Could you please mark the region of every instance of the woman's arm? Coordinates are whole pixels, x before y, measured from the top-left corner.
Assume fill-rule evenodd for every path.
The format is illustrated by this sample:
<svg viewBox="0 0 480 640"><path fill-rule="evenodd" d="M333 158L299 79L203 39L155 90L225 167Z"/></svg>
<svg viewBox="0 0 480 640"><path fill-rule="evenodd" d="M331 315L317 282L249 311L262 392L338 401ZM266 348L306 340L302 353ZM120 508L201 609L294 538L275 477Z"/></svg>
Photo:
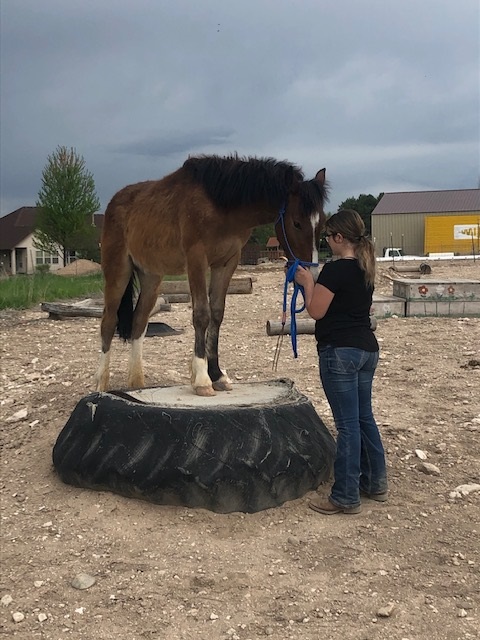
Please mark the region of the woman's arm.
<svg viewBox="0 0 480 640"><path fill-rule="evenodd" d="M310 316L315 320L320 319L324 317L334 297L334 293L323 285L315 283L311 272L303 267L299 266L296 271L295 276L295 281L304 288L305 305L306 309Z"/></svg>

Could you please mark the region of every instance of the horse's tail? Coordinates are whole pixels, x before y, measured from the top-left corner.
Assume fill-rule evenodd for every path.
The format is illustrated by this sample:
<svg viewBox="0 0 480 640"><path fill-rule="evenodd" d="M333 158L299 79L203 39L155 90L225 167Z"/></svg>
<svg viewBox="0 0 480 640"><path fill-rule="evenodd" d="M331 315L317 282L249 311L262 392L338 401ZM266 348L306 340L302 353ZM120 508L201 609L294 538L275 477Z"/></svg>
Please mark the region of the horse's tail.
<svg viewBox="0 0 480 640"><path fill-rule="evenodd" d="M134 285L135 275L133 272L132 274L126 288L117 311L117 328L119 337L125 341L129 340L132 336L133 318L134 307L133 303L134 293Z"/></svg>

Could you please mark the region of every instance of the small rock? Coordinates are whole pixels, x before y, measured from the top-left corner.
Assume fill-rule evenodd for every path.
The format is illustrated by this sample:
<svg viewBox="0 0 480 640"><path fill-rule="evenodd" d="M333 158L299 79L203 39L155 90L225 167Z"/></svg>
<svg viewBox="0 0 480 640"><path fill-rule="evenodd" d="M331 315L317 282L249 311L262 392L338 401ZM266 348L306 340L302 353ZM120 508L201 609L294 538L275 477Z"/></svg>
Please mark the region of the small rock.
<svg viewBox="0 0 480 640"><path fill-rule="evenodd" d="M27 417L29 411L25 408L18 411L8 418L7 417L6 422L15 422L23 420Z"/></svg>
<svg viewBox="0 0 480 640"><path fill-rule="evenodd" d="M19 623L23 621L25 617L23 613L17 611L12 614L12 618L15 623Z"/></svg>
<svg viewBox="0 0 480 640"><path fill-rule="evenodd" d="M380 617L390 617L392 614L395 607L395 603L390 602L387 606L382 607L377 611L376 615Z"/></svg>
<svg viewBox="0 0 480 640"><path fill-rule="evenodd" d="M422 472L428 475L432 475L439 476L441 475L440 469L437 466L430 463L424 462L422 462L417 465L417 469Z"/></svg>
<svg viewBox="0 0 480 640"><path fill-rule="evenodd" d="M462 608L457 611L457 616L461 618L466 617L468 615L466 610Z"/></svg>
<svg viewBox="0 0 480 640"><path fill-rule="evenodd" d="M71 584L72 587L80 590L87 589L94 585L96 581L95 577L85 573L78 573L72 581Z"/></svg>
<svg viewBox="0 0 480 640"><path fill-rule="evenodd" d="M419 449L415 449L415 454L419 459L423 460L423 461L427 459L427 455L424 451Z"/></svg>
<svg viewBox="0 0 480 640"><path fill-rule="evenodd" d="M6 606L10 605L13 600L12 596L9 594L7 594L3 596L0 601L2 605Z"/></svg>
<svg viewBox="0 0 480 640"><path fill-rule="evenodd" d="M44 622L49 617L44 613L40 613L37 618L39 622Z"/></svg>
<svg viewBox="0 0 480 640"><path fill-rule="evenodd" d="M453 491L449 493L450 498L460 498L465 496L473 492L480 491L480 484L476 484L472 483L473 484L465 484L457 486Z"/></svg>
<svg viewBox="0 0 480 640"><path fill-rule="evenodd" d="M38 580L34 581L34 586L37 588L39 588L44 585L44 581L42 580Z"/></svg>
<svg viewBox="0 0 480 640"><path fill-rule="evenodd" d="M210 616L210 620L216 620L220 617L217 614L213 613L211 613Z"/></svg>

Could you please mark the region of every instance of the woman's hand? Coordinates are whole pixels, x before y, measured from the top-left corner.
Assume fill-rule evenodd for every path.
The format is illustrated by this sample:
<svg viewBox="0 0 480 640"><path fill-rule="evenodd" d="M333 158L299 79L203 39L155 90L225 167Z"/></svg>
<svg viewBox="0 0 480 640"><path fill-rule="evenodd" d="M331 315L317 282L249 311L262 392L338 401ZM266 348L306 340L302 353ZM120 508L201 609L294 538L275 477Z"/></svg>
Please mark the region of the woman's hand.
<svg viewBox="0 0 480 640"><path fill-rule="evenodd" d="M296 270L294 278L296 283L301 286L305 288L310 284L314 284L313 280L313 276L310 270L303 267L299 265Z"/></svg>
<svg viewBox="0 0 480 640"><path fill-rule="evenodd" d="M315 282L313 275L311 271L299 265L296 270L294 278L296 283L303 287L306 310L313 319L317 320L324 317L334 297L334 293L322 285Z"/></svg>

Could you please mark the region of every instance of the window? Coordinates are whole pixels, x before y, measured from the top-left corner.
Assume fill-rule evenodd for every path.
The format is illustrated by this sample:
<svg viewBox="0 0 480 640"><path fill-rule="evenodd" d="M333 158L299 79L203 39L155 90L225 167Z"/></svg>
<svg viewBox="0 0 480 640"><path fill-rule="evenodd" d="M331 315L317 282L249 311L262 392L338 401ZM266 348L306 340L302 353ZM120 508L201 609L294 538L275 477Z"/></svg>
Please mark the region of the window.
<svg viewBox="0 0 480 640"><path fill-rule="evenodd" d="M36 265L51 264L59 264L59 258L58 254L54 254L45 252L41 250L36 250Z"/></svg>

